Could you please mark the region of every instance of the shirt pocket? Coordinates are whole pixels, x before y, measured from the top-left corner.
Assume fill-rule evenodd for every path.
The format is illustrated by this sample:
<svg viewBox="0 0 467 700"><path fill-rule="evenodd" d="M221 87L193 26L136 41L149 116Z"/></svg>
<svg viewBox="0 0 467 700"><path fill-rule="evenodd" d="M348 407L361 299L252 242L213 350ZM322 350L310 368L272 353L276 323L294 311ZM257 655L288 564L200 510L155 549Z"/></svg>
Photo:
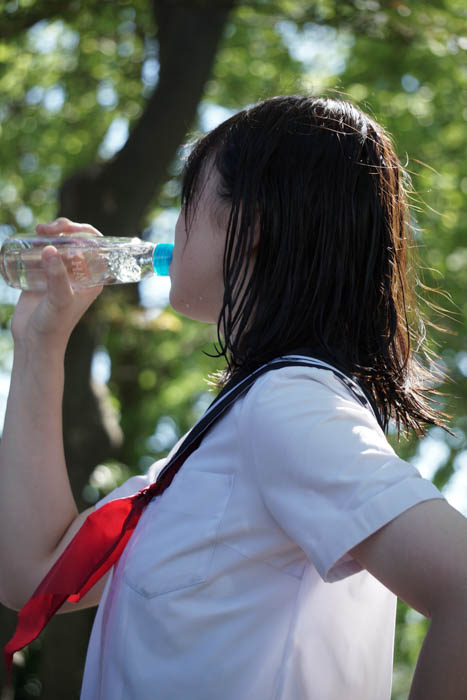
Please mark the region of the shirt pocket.
<svg viewBox="0 0 467 700"><path fill-rule="evenodd" d="M218 527L226 509L233 485L233 475L192 470L183 472L183 467L163 495L148 505L130 541L123 577L125 582L138 593L148 598L202 583L206 580L216 543Z"/></svg>

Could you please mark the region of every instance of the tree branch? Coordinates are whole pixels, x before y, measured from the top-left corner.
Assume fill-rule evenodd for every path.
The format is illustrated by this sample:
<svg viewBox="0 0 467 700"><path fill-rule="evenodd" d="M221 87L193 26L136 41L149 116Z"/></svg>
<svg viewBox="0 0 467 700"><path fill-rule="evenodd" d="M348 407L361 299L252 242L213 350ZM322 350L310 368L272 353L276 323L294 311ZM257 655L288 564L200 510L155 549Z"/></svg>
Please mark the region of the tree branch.
<svg viewBox="0 0 467 700"><path fill-rule="evenodd" d="M29 7L20 7L12 13L2 12L2 20L0 24L0 39L10 39L17 36L30 28L39 21L54 19L68 20L76 16L80 10L80 4L72 0L67 2L62 0L43 0L41 3L37 2Z"/></svg>
<svg viewBox="0 0 467 700"><path fill-rule="evenodd" d="M158 27L160 69L159 80L142 116L133 128L125 145L112 160L102 165L93 166L70 177L61 189L61 211L68 216L79 207L81 218L87 218L105 233L115 235L130 235L136 231L146 210L166 178L168 168L178 147L182 142L193 120L207 80L210 74L224 26L230 10L234 5L234 0L219 5L213 0L202 2L198 0L183 4L166 0L154 0L153 5Z"/></svg>

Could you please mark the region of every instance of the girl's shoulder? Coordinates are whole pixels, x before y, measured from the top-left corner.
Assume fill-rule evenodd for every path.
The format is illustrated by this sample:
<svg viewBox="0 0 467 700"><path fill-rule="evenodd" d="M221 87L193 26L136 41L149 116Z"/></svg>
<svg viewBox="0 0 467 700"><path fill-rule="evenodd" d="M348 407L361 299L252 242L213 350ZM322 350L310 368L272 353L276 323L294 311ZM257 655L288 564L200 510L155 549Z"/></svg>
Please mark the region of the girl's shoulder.
<svg viewBox="0 0 467 700"><path fill-rule="evenodd" d="M257 379L247 393L244 399L244 410L256 410L260 408L280 411L282 406L286 406L290 403L298 406L307 407L308 412L315 410L322 412L326 410L333 412L339 408L358 409L363 410L364 414L370 413L375 421L375 417L370 408L364 406L354 390L347 385L333 370L327 367L300 366L292 365L268 371ZM358 385L354 384L358 393Z"/></svg>
<svg viewBox="0 0 467 700"><path fill-rule="evenodd" d="M311 367L290 366L265 373L258 379L239 403L237 410L238 425L242 434L254 435L257 439L280 445L296 440L300 442L331 451L337 440L341 448L346 445L350 452L360 452L369 446L378 453L393 456L394 452L378 422L375 414L369 404L364 405L345 383L329 369Z"/></svg>

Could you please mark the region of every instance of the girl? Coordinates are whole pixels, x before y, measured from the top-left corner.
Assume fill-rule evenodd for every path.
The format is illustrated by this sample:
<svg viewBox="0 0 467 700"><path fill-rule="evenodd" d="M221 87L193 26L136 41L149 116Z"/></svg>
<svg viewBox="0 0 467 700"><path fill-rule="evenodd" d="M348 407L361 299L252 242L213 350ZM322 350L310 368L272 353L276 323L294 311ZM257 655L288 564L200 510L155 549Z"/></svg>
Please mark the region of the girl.
<svg viewBox="0 0 467 700"><path fill-rule="evenodd" d="M415 673L409 700L459 700L467 695L467 523L431 483L394 453L383 434L391 418L399 428L422 432L424 424L444 425L442 417L427 402L422 384L425 372L411 353L410 292L406 269L409 216L401 169L388 137L380 126L348 102L304 97L277 97L240 112L198 141L184 171L181 214L176 227L170 304L187 317L218 324L219 351L227 360L223 397L233 401L200 436L164 493L143 490L142 516L112 570L75 605L67 601L60 610L99 604L88 651L82 691L82 700L245 700L386 700L390 698L396 595L431 619ZM73 293L54 247L42 253L49 286L45 295L22 294L13 317L15 360L1 452L0 503L1 601L20 609L93 509L79 515L70 490L63 455L60 415L63 384L63 356L70 331L100 290ZM114 503L165 477L163 459L144 476L133 477L99 504ZM61 219L38 228L41 234L95 229ZM237 397L235 388L260 367L255 383Z"/></svg>

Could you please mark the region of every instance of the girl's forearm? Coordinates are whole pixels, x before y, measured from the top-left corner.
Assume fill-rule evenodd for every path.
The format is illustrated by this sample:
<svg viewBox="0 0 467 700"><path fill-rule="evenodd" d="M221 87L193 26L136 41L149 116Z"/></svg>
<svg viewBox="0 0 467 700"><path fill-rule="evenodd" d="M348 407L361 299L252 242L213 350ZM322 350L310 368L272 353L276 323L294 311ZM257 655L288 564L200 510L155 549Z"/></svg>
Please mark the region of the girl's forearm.
<svg viewBox="0 0 467 700"><path fill-rule="evenodd" d="M64 456L62 429L62 403L64 379L64 349L29 348L16 348L2 441L0 447L0 600L14 608L26 600L45 572L44 568L57 544L78 513L69 482Z"/></svg>
<svg viewBox="0 0 467 700"><path fill-rule="evenodd" d="M467 696L467 594L466 599L450 607L449 611L445 611L433 616L421 650L412 684L409 700L465 700Z"/></svg>

